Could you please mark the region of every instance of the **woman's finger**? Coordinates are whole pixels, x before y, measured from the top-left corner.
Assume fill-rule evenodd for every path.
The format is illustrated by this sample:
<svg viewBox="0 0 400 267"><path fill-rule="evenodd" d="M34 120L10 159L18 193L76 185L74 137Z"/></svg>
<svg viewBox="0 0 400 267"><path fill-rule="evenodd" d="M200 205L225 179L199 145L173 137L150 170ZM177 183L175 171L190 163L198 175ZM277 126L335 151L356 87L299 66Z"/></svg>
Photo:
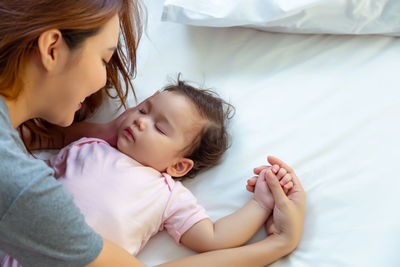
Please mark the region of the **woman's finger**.
<svg viewBox="0 0 400 267"><path fill-rule="evenodd" d="M292 175L292 179L293 187L290 193L290 194L298 192L304 193L305 194L304 190L297 176L293 173L291 173Z"/></svg>
<svg viewBox="0 0 400 267"><path fill-rule="evenodd" d="M269 169L266 173L266 178L268 185L269 188L273 195L274 200L276 204L277 205L279 205L283 203L281 202L287 199L286 195L281 186L278 179L274 173L270 170Z"/></svg>
<svg viewBox="0 0 400 267"><path fill-rule="evenodd" d="M297 176L296 175L292 175L292 179L293 187L288 191L287 196L290 200L294 202L297 206L302 208L304 211L306 199L306 194Z"/></svg>

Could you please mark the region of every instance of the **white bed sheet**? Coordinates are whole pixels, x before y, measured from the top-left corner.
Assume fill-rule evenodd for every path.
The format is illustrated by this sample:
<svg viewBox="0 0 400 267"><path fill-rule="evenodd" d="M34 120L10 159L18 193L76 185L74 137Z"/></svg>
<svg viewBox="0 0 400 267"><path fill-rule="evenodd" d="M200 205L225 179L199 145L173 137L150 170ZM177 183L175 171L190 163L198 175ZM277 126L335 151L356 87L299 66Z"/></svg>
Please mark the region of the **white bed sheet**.
<svg viewBox="0 0 400 267"><path fill-rule="evenodd" d="M142 40L139 50L137 76L134 82L140 101L167 83L167 77L175 78L180 71L183 78L213 88L236 107L236 114L231 124L232 145L220 165L185 183L192 191L214 220L233 212L244 204L252 195L245 190L246 179L252 176L252 168L265 163L267 155L275 155L294 167L307 193L307 207L303 235L298 248L290 255L276 262L274 266L400 266L398 251L400 244L400 214L397 207L400 202L400 177L398 169L400 156L400 84L399 80L400 60L400 39L379 36L331 36L278 34L240 28L199 28L160 21L162 10L162 0L147 0L149 15L147 33ZM147 246L138 256L147 265L154 265L171 259L193 254L190 250L178 245L165 233L160 233L151 239ZM94 120L106 121L114 116L110 111L98 113ZM262 228L251 241L259 240L266 235ZM134 105L132 97L130 103Z"/></svg>

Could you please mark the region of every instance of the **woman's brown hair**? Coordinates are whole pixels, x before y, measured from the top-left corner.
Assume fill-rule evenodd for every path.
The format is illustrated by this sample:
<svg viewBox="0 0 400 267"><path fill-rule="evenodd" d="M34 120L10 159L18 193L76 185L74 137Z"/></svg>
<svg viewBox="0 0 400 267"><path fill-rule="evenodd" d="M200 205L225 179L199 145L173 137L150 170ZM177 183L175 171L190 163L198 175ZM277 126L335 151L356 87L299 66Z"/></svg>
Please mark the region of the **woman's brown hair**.
<svg viewBox="0 0 400 267"><path fill-rule="evenodd" d="M163 91L174 92L180 94L186 97L195 105L201 116L206 122L189 146L185 147L181 152L183 156L191 159L194 163L193 168L183 177L173 178L177 180L182 180L186 178L194 178L200 172L210 168L218 163L230 145L227 127L228 122L233 116L235 110L233 106L218 96L217 92L207 89L198 89L181 80L179 74L176 83L165 87Z"/></svg>
<svg viewBox="0 0 400 267"><path fill-rule="evenodd" d="M105 87L86 99L81 109L75 115L74 121L81 121L91 115L101 104L105 96L120 100L122 106L126 108L126 100L130 88L136 98L131 79L135 76L136 62L136 52L142 32L142 26L143 10L138 0L77 0L73 1L59 0L6 0L0 2L0 95L10 99L16 99L22 88L21 79L22 71L28 59L37 47L37 41L41 33L47 30L56 28L60 30L66 43L71 50L78 48L85 39L96 34L104 24L116 14L119 14L121 33L117 49L113 55L107 67L107 81ZM48 131L52 124L40 119L31 119L20 126L20 133L30 130L31 143L39 141L43 138L49 138Z"/></svg>

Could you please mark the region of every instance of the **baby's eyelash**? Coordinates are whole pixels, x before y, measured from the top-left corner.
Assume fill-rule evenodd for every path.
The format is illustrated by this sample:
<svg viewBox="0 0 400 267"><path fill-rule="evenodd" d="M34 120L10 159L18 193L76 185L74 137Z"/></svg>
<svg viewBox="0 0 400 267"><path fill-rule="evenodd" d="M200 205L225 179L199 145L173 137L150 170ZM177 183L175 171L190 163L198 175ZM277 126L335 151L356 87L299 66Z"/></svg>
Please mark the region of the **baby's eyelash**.
<svg viewBox="0 0 400 267"><path fill-rule="evenodd" d="M166 134L156 125L155 126L155 127L157 130L158 131L164 135Z"/></svg>

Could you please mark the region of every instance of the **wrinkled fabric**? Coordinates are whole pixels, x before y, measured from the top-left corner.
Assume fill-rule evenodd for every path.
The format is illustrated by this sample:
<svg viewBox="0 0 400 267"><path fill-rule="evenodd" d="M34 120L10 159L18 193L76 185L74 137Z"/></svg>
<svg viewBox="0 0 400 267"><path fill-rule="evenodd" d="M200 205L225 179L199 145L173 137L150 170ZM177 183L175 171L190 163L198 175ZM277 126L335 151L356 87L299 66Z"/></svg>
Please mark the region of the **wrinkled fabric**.
<svg viewBox="0 0 400 267"><path fill-rule="evenodd" d="M400 36L400 1L396 0L299 0L295 1L281 0L236 0L232 1L194 0L165 0L162 20L192 25L212 27L229 27L238 26L251 27L267 31L297 33L330 34L376 34Z"/></svg>

